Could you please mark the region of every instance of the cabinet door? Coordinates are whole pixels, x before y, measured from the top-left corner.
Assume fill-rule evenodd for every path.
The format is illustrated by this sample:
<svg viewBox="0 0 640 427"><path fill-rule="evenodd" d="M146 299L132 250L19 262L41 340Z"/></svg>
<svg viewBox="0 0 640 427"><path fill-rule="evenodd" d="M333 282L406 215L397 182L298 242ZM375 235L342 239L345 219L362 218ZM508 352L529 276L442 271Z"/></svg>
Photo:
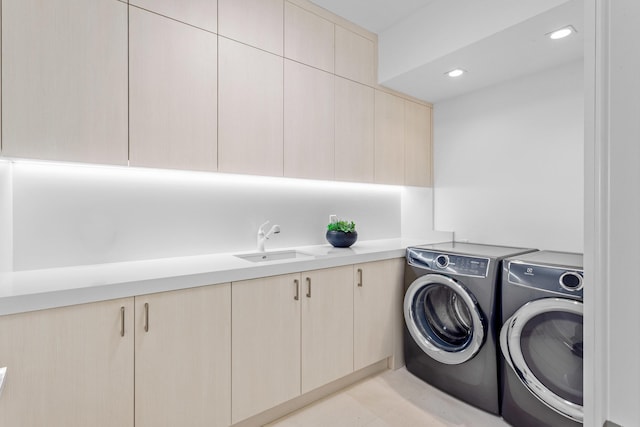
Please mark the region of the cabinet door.
<svg viewBox="0 0 640 427"><path fill-rule="evenodd" d="M347 266L336 268L303 272L302 336L302 394L353 372L353 293L352 288L353 266Z"/></svg>
<svg viewBox="0 0 640 427"><path fill-rule="evenodd" d="M130 165L199 170L217 170L217 39L216 35L141 9L130 7Z"/></svg>
<svg viewBox="0 0 640 427"><path fill-rule="evenodd" d="M400 185L404 185L404 173L405 151L404 145L405 133L404 110L404 99L381 91L375 90L375 172L375 183Z"/></svg>
<svg viewBox="0 0 640 427"><path fill-rule="evenodd" d="M374 174L374 89L339 77L335 77L335 180L362 182L373 182Z"/></svg>
<svg viewBox="0 0 640 427"><path fill-rule="evenodd" d="M247 173L257 175L283 176L283 59L270 53L221 37L219 43L219 149L218 158L220 171L231 173Z"/></svg>
<svg viewBox="0 0 640 427"><path fill-rule="evenodd" d="M219 34L226 37L267 51L283 57L284 11L283 13L284 4L283 0L218 0L218 16Z"/></svg>
<svg viewBox="0 0 640 427"><path fill-rule="evenodd" d="M91 0L3 0L2 5L2 148L5 156L69 161L92 162L127 165L127 136L127 4L117 1Z"/></svg>
<svg viewBox="0 0 640 427"><path fill-rule="evenodd" d="M432 147L431 140L432 108L409 101L405 101L405 185L414 186L428 187L432 185L431 180L431 151Z"/></svg>
<svg viewBox="0 0 640 427"><path fill-rule="evenodd" d="M319 179L334 179L334 75L285 59L284 85L285 94L284 99L284 175L288 177Z"/></svg>
<svg viewBox="0 0 640 427"><path fill-rule="evenodd" d="M300 391L300 274L287 275L237 282L232 283L232 422L235 423L298 396Z"/></svg>
<svg viewBox="0 0 640 427"><path fill-rule="evenodd" d="M129 4L134 5L181 22L213 32L217 32L217 0L129 0Z"/></svg>
<svg viewBox="0 0 640 427"><path fill-rule="evenodd" d="M336 24L335 31L335 74L345 77L370 86L376 84L376 61L375 44L373 41L346 29Z"/></svg>
<svg viewBox="0 0 640 427"><path fill-rule="evenodd" d="M403 278L404 258L361 264L354 266L354 368L358 370L393 355L395 342L394 338L398 330L401 329L402 319Z"/></svg>
<svg viewBox="0 0 640 427"><path fill-rule="evenodd" d="M7 366L4 392L0 399L0 426L49 426L80 427L93 426L116 427L133 426L134 415L133 398L133 298L19 314L0 317L0 366Z"/></svg>
<svg viewBox="0 0 640 427"><path fill-rule="evenodd" d="M320 69L328 72L333 73L335 60L334 37L334 30L335 24L315 14L285 0L284 13L284 51L285 57Z"/></svg>
<svg viewBox="0 0 640 427"><path fill-rule="evenodd" d="M135 297L136 338L135 343L135 407L135 427L188 426L227 426L231 424L231 297L230 284L216 285Z"/></svg>

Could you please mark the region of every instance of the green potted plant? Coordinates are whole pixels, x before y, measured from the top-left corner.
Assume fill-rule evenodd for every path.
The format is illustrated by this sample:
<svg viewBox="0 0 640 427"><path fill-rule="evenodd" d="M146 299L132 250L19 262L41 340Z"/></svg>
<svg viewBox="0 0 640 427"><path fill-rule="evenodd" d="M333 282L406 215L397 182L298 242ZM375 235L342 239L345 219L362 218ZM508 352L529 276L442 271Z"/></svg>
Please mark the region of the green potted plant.
<svg viewBox="0 0 640 427"><path fill-rule="evenodd" d="M352 221L335 220L328 224L326 234L326 238L329 243L335 247L345 248L349 247L355 243L358 235L355 229L355 223Z"/></svg>

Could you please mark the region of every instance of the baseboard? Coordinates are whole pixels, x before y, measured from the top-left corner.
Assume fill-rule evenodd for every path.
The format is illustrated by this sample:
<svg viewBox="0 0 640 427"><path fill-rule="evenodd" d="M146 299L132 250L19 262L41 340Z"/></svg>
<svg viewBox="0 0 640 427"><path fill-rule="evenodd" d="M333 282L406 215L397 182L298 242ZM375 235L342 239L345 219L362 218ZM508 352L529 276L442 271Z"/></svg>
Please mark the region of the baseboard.
<svg viewBox="0 0 640 427"><path fill-rule="evenodd" d="M357 371L351 374L298 397L247 419L232 425L232 427L259 427L274 421L308 405L332 394L364 379L388 369L390 363L390 359L385 359L381 361Z"/></svg>

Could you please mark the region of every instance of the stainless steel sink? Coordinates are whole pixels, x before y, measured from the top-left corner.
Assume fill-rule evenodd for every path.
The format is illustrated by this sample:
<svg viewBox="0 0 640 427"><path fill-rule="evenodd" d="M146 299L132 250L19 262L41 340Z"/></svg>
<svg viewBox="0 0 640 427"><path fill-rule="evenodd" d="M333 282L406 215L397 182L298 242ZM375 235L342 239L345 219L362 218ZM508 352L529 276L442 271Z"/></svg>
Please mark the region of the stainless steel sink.
<svg viewBox="0 0 640 427"><path fill-rule="evenodd" d="M302 252L295 250L288 250L284 251L264 252L258 252L246 254L238 254L234 256L252 262L257 262L255 263L290 259L303 258L312 258L313 255Z"/></svg>

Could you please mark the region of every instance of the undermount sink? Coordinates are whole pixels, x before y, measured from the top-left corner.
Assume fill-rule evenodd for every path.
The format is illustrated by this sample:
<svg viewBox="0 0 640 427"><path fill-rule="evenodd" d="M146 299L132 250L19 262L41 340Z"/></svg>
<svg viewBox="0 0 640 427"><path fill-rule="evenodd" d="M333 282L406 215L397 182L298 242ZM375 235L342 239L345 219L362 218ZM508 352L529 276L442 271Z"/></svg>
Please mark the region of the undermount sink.
<svg viewBox="0 0 640 427"><path fill-rule="evenodd" d="M300 258L309 258L313 257L313 255L302 252L295 250L285 250L287 251L264 252L260 252L245 254L238 254L234 256L252 262L267 262L271 261L291 259Z"/></svg>

